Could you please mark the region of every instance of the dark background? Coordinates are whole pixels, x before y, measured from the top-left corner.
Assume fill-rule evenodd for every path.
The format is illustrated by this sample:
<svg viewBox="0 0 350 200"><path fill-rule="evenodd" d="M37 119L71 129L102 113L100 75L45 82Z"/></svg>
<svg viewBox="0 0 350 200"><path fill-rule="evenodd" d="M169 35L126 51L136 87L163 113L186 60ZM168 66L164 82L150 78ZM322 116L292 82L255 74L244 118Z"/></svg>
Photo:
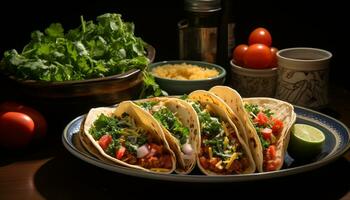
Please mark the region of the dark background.
<svg viewBox="0 0 350 200"><path fill-rule="evenodd" d="M21 50L24 45L29 42L31 32L38 29L42 31L53 22L61 22L66 30L80 25L80 15L84 15L85 20L95 20L98 15L108 12L121 13L124 20L135 22L136 34L155 47L157 52L156 61L174 59L178 59L178 41L177 22L185 16L182 0L161 1L157 0L143 1L121 0L92 0L88 1L78 0L63 0L59 1L24 1L7 1L0 6L0 22L1 26L0 47L0 56L6 50L14 48ZM235 34L236 44L246 43L250 31L257 27L262 26L270 30L273 38L273 45L279 49L290 47L298 47L302 46L326 49L333 53L333 58L331 64L331 82L342 85L349 89L350 84L347 84L347 76L346 69L348 65L346 53L345 43L349 43L348 38L349 34L348 27L349 11L346 11L345 3L334 1L303 1L299 0L289 1L256 1L233 0L232 10L236 25Z"/></svg>

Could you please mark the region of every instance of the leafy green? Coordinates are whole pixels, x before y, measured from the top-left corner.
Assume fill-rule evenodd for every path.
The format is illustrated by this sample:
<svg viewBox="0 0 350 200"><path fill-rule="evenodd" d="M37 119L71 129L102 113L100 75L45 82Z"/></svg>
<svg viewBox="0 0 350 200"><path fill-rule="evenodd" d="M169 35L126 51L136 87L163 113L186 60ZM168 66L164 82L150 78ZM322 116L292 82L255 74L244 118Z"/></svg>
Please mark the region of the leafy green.
<svg viewBox="0 0 350 200"><path fill-rule="evenodd" d="M183 95L179 97L179 98L183 100L187 100L188 99L188 95L186 94Z"/></svg>
<svg viewBox="0 0 350 200"><path fill-rule="evenodd" d="M236 139L232 139L229 143L228 145L224 145L224 136L218 136L211 139L206 140L203 140L204 145L206 146L210 146L212 149L213 155L216 156L220 157L224 160L226 160L231 157L234 152L241 152L241 148L240 145Z"/></svg>
<svg viewBox="0 0 350 200"><path fill-rule="evenodd" d="M189 128L184 126L180 120L176 117L174 113L173 113L167 108L165 107L153 113L154 118L158 120L172 135L178 139L181 144L185 144L186 143L189 136Z"/></svg>
<svg viewBox="0 0 350 200"><path fill-rule="evenodd" d="M99 115L97 119L94 121L93 125L90 129L89 132L95 140L99 140L102 136L107 134L112 136L112 141L106 149L106 153L112 156L115 156L115 150L120 148L121 145L125 145L129 153L136 153L138 147L146 143L148 138L145 130L141 128L136 126L133 118L126 113L123 113L121 117L107 116L103 114Z"/></svg>
<svg viewBox="0 0 350 200"><path fill-rule="evenodd" d="M265 149L269 147L270 146L270 142L269 141L264 139L262 135L259 135L260 140L263 147L263 149Z"/></svg>
<svg viewBox="0 0 350 200"><path fill-rule="evenodd" d="M254 104L245 104L244 106L247 112L250 113L250 112L254 114L255 115L257 115L260 111L258 105Z"/></svg>
<svg viewBox="0 0 350 200"><path fill-rule="evenodd" d="M274 114L270 109L265 109L267 110L263 110L263 113L269 118Z"/></svg>
<svg viewBox="0 0 350 200"><path fill-rule="evenodd" d="M144 81L144 85L141 92L140 93L139 98L147 98L161 96L168 96L168 93L160 88L158 84L156 82L153 76L146 70L144 70L143 73Z"/></svg>
<svg viewBox="0 0 350 200"><path fill-rule="evenodd" d="M119 130L118 124L119 120L115 117L114 116L110 117L107 116L102 113L97 119L98 120L94 121L93 126L89 131L95 140L99 140L103 135L107 134L114 135L119 134L118 128Z"/></svg>
<svg viewBox="0 0 350 200"><path fill-rule="evenodd" d="M81 25L74 29L69 30L65 33L64 29L60 23L53 23L42 32L37 30L31 33L31 40L23 49L20 53L13 49L5 52L0 66L0 70L21 79L26 79L48 81L56 81L79 80L102 77L123 73L131 69L140 69L145 71L150 61L146 56L145 43L142 39L134 35L134 23L123 22L120 14L111 13L107 13L97 17L97 22L89 21L85 21L81 16ZM150 74L144 72L144 88L142 92L142 97L149 96L161 96L163 93Z"/></svg>
<svg viewBox="0 0 350 200"><path fill-rule="evenodd" d="M145 102L135 103L145 110L148 111L152 110L152 107L158 104L158 102L154 101L149 101Z"/></svg>
<svg viewBox="0 0 350 200"><path fill-rule="evenodd" d="M223 130L221 123L220 123L218 118L214 117L211 117L210 113L207 111L203 110L199 102L192 102L191 104L195 111L197 112L200 124L201 124L201 130L202 134L204 134L210 137L214 137L218 134L224 131Z"/></svg>
<svg viewBox="0 0 350 200"><path fill-rule="evenodd" d="M121 145L119 141L120 140L112 140L112 141L108 146L106 150L106 153L112 156L113 157L115 157L116 149L119 149Z"/></svg>

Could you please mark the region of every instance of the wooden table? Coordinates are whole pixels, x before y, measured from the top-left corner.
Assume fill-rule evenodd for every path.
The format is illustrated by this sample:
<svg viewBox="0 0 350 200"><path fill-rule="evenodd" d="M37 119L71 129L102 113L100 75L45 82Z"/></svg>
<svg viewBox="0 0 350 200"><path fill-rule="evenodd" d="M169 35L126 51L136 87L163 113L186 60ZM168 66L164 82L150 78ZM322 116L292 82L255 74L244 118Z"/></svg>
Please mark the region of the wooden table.
<svg viewBox="0 0 350 200"><path fill-rule="evenodd" d="M237 196L267 198L285 198L339 199L350 199L350 152L324 167L308 172L291 176L276 178L267 180L237 183L195 183L182 183L159 181L137 178L111 172L91 165L75 157L64 148L61 141L61 135L64 125L51 124L47 137L43 143L37 144L21 152L0 151L0 199L113 199L117 199L123 196L132 198L145 197L167 198L170 196L176 199L188 199L188 197L208 197L224 199L220 196L226 196L234 200ZM328 108L322 111L337 118L350 127L350 91L336 87L331 92L331 102Z"/></svg>

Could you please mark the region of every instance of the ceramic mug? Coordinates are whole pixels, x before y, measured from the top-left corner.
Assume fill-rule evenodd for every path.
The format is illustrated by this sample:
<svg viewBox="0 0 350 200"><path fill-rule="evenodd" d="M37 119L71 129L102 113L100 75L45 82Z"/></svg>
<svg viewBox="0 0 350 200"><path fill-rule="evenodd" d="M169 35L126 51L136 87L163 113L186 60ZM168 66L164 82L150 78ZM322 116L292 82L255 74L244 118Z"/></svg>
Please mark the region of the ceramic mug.
<svg viewBox="0 0 350 200"><path fill-rule="evenodd" d="M278 68L278 78L276 92L276 98L287 101L293 104L311 108L321 108L328 104L328 86L329 66L329 62L332 56L330 52L321 49L313 48L297 47L299 48L293 48L283 49L277 52Z"/></svg>

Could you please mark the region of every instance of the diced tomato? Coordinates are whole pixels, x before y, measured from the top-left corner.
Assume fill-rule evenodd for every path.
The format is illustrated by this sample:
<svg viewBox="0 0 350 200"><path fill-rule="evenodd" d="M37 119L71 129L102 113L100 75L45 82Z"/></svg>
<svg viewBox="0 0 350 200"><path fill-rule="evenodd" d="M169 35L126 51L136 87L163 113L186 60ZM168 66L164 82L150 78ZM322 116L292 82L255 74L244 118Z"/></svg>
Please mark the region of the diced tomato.
<svg viewBox="0 0 350 200"><path fill-rule="evenodd" d="M273 162L269 162L268 164L267 162L266 169L264 170L269 171L274 171L276 168L275 164Z"/></svg>
<svg viewBox="0 0 350 200"><path fill-rule="evenodd" d="M263 112L259 112L254 120L257 124L258 123L259 126L262 126L267 124L268 122L268 118Z"/></svg>
<svg viewBox="0 0 350 200"><path fill-rule="evenodd" d="M272 133L272 129L268 128L264 128L261 132L264 139L266 140L270 140L271 138Z"/></svg>
<svg viewBox="0 0 350 200"><path fill-rule="evenodd" d="M123 156L126 150L127 149L123 146L122 146L117 150L116 154L116 158L119 159L121 159Z"/></svg>
<svg viewBox="0 0 350 200"><path fill-rule="evenodd" d="M276 157L276 147L275 145L271 145L267 148L266 152L267 150L266 154L267 154L268 161L270 160L274 160Z"/></svg>
<svg viewBox="0 0 350 200"><path fill-rule="evenodd" d="M272 130L272 131L275 136L279 135L283 128L283 123L282 121L277 119L273 119L274 125L273 123Z"/></svg>
<svg viewBox="0 0 350 200"><path fill-rule="evenodd" d="M265 169L267 171L273 171L277 169L277 166L281 164L281 159L277 158L278 159L268 161Z"/></svg>
<svg viewBox="0 0 350 200"><path fill-rule="evenodd" d="M104 135L99 139L98 143L104 151L105 150L106 150L109 145L112 141L112 136L107 134L105 135Z"/></svg>

